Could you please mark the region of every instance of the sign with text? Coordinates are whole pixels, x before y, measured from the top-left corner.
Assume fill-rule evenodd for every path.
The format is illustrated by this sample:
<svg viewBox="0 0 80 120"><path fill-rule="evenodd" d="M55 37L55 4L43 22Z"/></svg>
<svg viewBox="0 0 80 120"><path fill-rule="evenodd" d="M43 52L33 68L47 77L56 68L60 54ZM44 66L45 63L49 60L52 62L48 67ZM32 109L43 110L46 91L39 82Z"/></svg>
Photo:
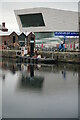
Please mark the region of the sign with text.
<svg viewBox="0 0 80 120"><path fill-rule="evenodd" d="M57 36L80 36L80 33L78 32L54 32L54 35Z"/></svg>

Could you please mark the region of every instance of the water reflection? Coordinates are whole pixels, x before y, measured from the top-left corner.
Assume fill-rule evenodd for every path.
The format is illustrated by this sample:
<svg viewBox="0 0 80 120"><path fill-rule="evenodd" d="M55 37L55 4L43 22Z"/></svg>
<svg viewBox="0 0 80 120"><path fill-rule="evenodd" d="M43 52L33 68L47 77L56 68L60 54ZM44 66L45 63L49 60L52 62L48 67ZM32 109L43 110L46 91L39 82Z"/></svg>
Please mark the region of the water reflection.
<svg viewBox="0 0 80 120"><path fill-rule="evenodd" d="M32 89L30 88L36 88L34 89L38 88L42 88L43 83L44 79L44 77L40 76L35 76L34 73L34 65L32 64L25 66L28 68L26 69L25 68L24 64L22 64L21 67L21 71L22 71L24 71L24 72L22 72L22 73L21 77L19 81L19 85L20 89L22 88L26 89L25 88L27 89L28 88ZM26 74L27 72L31 74L29 75ZM25 69L26 71L26 73L25 72Z"/></svg>
<svg viewBox="0 0 80 120"><path fill-rule="evenodd" d="M66 71L64 69L62 72L63 79L66 80Z"/></svg>
<svg viewBox="0 0 80 120"><path fill-rule="evenodd" d="M35 63L34 68L35 69L42 71L51 72L56 72L57 73L62 70L72 71L76 72L79 71L79 64L74 64L76 65L71 64L67 64L69 63L65 64L61 63L63 64L56 64L50 65L46 65L42 64L44 65L38 64L36 65ZM10 61L7 59L5 60L4 58L3 60L0 64L0 67L5 70L7 70L14 71L11 73L14 73L15 70L15 72L17 71L21 71L21 70L26 68L24 68L25 66L29 67L26 65L30 65L29 64L25 64L17 63L14 61Z"/></svg>
<svg viewBox="0 0 80 120"><path fill-rule="evenodd" d="M3 82L5 82L5 84L3 84L3 117L16 117L21 118L19 117L26 118L51 118L77 118L79 115L78 110L79 112L80 108L78 108L78 104L79 82L78 74L80 77L80 66L76 64L77 65L69 64L57 64L52 65L32 64L22 64L17 63L14 61L12 62L8 60L3 60L2 64L0 64L0 68L1 68L3 72L2 73Z"/></svg>
<svg viewBox="0 0 80 120"><path fill-rule="evenodd" d="M6 71L9 70L12 74L16 74L17 71L20 71L22 75L21 81L25 83L30 84L33 86L38 85L37 80L39 83L39 80L43 81L40 83L42 84L44 80L44 76L39 76L35 75L37 76L34 75L34 71L39 71L54 73L60 73L61 71L62 77L65 81L67 78L66 79L68 72L67 74L67 70L69 72L70 70L70 72L72 71L73 72L73 76L77 75L77 77L79 72L80 72L79 68L80 66L76 64L75 66L71 64L62 64L48 65L34 64L36 65L30 64L26 64L16 63L15 61L11 62L11 60L9 63L9 60L4 60L3 58L3 62L0 64L0 68L1 67L3 71L6 70ZM2 79L5 80L6 74L6 72L4 72L2 74ZM30 81L32 80L33 82L34 80L35 85L33 85L34 84Z"/></svg>

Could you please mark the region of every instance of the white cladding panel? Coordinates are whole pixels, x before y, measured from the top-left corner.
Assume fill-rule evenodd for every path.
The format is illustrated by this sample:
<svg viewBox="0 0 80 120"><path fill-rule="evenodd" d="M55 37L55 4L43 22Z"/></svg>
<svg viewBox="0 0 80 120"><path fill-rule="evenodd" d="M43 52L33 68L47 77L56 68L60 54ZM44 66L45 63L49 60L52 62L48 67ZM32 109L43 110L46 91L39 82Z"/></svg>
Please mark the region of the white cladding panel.
<svg viewBox="0 0 80 120"><path fill-rule="evenodd" d="M31 8L29 9L15 10L15 13L18 24L21 32L23 31L24 32L30 31L35 32L40 32L55 31L74 31L78 32L79 28L78 27L78 12L68 11L61 10L49 8ZM26 14L32 14L35 13L42 13L45 24L45 26L43 27L22 27L22 24L20 20L19 15Z"/></svg>

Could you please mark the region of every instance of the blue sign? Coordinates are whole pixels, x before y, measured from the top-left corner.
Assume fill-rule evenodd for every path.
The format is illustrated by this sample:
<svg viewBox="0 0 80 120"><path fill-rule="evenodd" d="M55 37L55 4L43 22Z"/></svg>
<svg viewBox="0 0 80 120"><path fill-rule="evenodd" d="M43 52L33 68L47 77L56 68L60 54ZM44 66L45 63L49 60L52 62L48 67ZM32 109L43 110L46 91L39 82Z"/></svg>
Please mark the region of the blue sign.
<svg viewBox="0 0 80 120"><path fill-rule="evenodd" d="M54 35L57 36L80 36L79 32L54 32Z"/></svg>

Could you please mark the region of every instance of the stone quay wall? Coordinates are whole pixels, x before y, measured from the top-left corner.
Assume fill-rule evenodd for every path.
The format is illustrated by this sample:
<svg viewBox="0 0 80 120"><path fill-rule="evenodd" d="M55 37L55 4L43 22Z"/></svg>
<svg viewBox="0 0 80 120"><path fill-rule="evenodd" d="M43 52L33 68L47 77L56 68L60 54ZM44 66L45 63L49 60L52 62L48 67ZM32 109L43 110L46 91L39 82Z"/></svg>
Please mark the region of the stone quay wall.
<svg viewBox="0 0 80 120"><path fill-rule="evenodd" d="M41 53L39 50L38 54L41 54L42 57L49 58L53 58L59 61L60 62L65 62L76 63L80 63L80 51L76 52L45 52L41 51ZM15 51L17 50L2 50L4 51L0 51L0 55L3 59L3 57L8 58L12 58L16 59L16 52L21 52L19 50Z"/></svg>
<svg viewBox="0 0 80 120"><path fill-rule="evenodd" d="M39 54L40 54L46 58L52 58L56 59L60 62L68 62L72 63L70 62L75 63L80 63L80 52L39 52Z"/></svg>

